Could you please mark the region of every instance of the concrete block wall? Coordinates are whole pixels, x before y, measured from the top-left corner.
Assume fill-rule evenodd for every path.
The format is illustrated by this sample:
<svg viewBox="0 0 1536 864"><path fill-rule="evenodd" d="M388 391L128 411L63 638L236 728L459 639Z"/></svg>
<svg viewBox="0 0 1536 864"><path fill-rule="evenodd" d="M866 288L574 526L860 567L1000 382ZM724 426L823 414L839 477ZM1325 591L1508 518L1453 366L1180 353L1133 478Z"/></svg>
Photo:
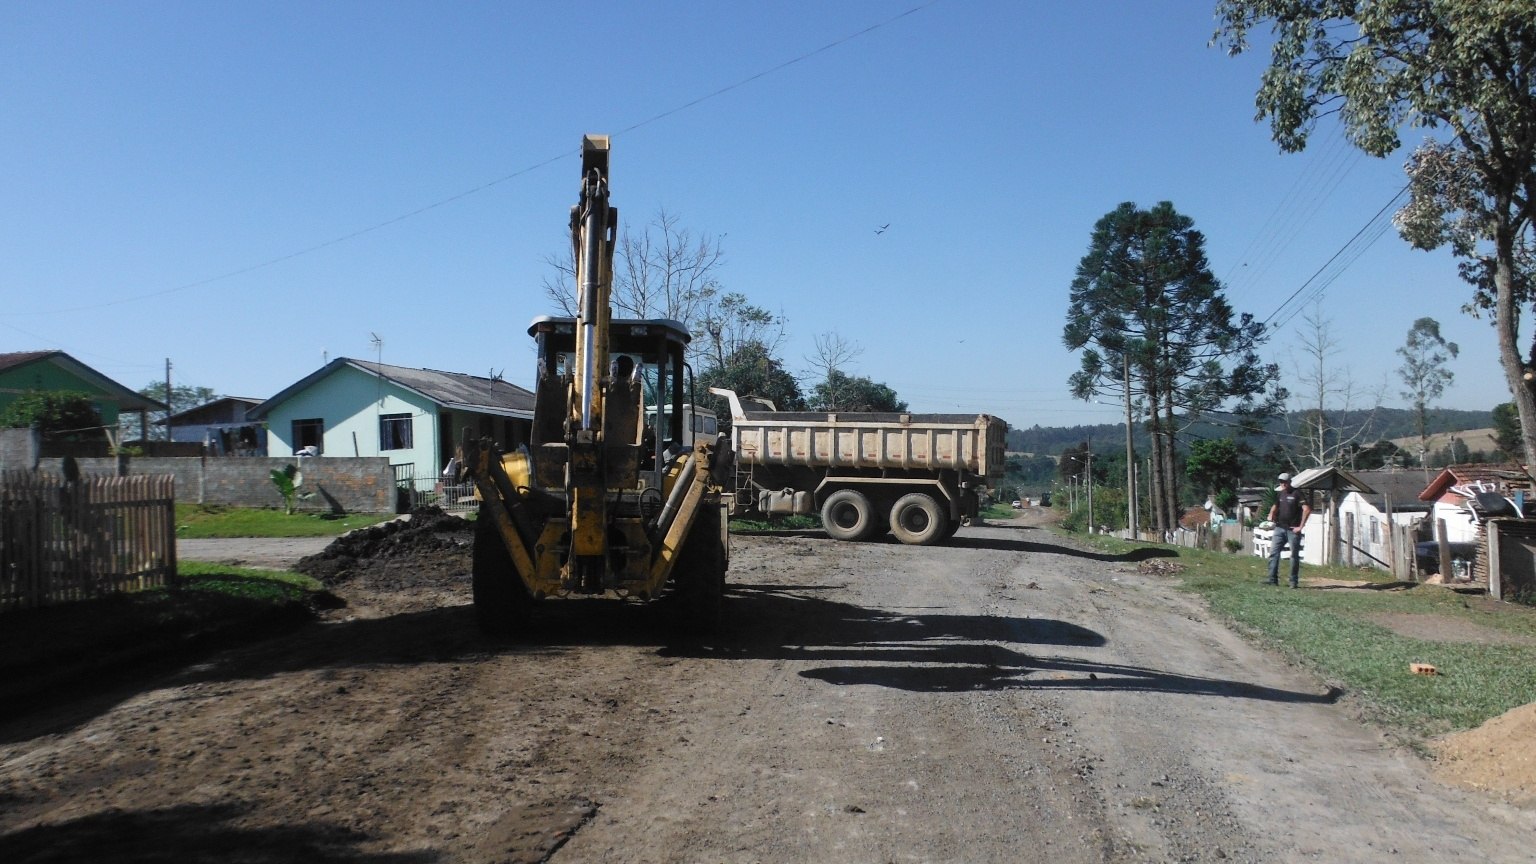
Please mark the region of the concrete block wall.
<svg viewBox="0 0 1536 864"><path fill-rule="evenodd" d="M83 474L169 474L174 476L177 502L230 506L280 508L284 502L270 478L270 471L294 463L294 459L257 457L124 457L121 469L117 458L90 458L77 460ZM389 457L325 457L303 459L301 492L315 492L311 498L297 502L297 509L308 512L335 512L390 513L396 511L397 495ZM60 472L60 459L44 458L39 469L51 472Z"/></svg>
<svg viewBox="0 0 1536 864"><path fill-rule="evenodd" d="M35 433L29 429L9 429L0 429L0 470L30 470L37 455L38 445Z"/></svg>

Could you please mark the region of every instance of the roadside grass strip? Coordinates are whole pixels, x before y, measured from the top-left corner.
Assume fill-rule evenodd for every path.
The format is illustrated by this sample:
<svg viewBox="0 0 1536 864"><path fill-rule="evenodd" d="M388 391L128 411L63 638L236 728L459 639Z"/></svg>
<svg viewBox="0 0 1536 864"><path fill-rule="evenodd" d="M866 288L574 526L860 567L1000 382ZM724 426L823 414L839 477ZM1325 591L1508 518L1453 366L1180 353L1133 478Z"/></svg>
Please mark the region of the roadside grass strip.
<svg viewBox="0 0 1536 864"><path fill-rule="evenodd" d="M1515 707L1536 702L1536 608L1460 594L1439 586L1395 584L1385 572L1332 567L1303 566L1301 591L1284 587L1284 561L1279 587L1260 584L1266 575L1266 561L1255 557L1169 547L1151 547L1174 551L1184 568L1181 588L1204 596L1213 612L1259 642L1344 689L1370 719L1417 738L1472 728ZM1446 638L1413 638L1377 622L1383 619L1414 622L1416 616L1426 616L1414 631L1443 632ZM1148 545L1094 537L1090 543L1112 554ZM1470 631L1493 635L1492 639L1473 643L1457 636ZM1413 663L1431 664L1439 674L1412 674ZM1347 587L1365 581L1381 587Z"/></svg>
<svg viewBox="0 0 1536 864"><path fill-rule="evenodd" d="M288 514L279 509L229 507L189 504L176 504L176 537L186 539L268 537L272 538L337 536L347 531L371 525L394 518L394 514L330 514L302 513Z"/></svg>

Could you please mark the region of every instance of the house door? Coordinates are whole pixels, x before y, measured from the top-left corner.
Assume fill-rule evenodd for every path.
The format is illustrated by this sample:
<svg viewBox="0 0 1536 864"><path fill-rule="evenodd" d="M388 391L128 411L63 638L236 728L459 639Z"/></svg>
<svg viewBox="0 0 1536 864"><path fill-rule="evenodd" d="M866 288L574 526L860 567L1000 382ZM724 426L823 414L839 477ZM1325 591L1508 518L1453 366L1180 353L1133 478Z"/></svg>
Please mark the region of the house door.
<svg viewBox="0 0 1536 864"><path fill-rule="evenodd" d="M443 410L438 413L438 432L439 454L438 462L439 470L453 457L456 444L453 432L453 419L451 411Z"/></svg>

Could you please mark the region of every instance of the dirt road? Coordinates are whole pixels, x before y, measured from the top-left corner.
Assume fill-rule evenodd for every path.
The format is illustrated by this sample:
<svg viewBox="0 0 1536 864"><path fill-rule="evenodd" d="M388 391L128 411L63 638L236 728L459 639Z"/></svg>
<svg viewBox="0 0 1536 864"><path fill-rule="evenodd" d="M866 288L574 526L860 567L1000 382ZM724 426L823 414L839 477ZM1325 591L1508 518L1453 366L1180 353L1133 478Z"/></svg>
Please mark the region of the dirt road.
<svg viewBox="0 0 1536 864"><path fill-rule="evenodd" d="M303 632L208 658L171 676L129 683L85 704L54 706L0 728L0 861L650 862L1163 861L1529 861L1534 815L1434 783L1420 760L1353 720L1335 693L1213 624L1194 601L1128 562L1074 549L1041 530L1016 524L964 529L949 548L837 543L820 537L734 538L726 634L701 641L671 640L661 610L568 604L550 608L537 642L496 644L474 635L461 553L371 567L335 588L351 605Z"/></svg>

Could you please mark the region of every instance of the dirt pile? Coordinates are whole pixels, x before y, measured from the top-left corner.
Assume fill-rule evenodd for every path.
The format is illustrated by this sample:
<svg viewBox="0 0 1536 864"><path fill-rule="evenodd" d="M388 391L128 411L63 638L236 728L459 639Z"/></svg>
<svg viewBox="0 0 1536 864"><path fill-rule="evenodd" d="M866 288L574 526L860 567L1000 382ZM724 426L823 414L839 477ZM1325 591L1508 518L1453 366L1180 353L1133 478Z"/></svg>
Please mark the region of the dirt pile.
<svg viewBox="0 0 1536 864"><path fill-rule="evenodd" d="M459 516L445 513L440 508L430 507L415 510L396 519L343 534L319 553L301 559L293 568L330 586L362 579L371 582L399 583L401 587L411 584L433 584L462 581L468 579L473 531L473 523ZM391 587L381 584L370 587Z"/></svg>
<svg viewBox="0 0 1536 864"><path fill-rule="evenodd" d="M1536 806L1536 755L1531 748L1531 742L1536 739L1536 702L1512 709L1476 728L1442 738L1433 745L1438 759L1437 772L1447 781L1498 795L1517 805Z"/></svg>

